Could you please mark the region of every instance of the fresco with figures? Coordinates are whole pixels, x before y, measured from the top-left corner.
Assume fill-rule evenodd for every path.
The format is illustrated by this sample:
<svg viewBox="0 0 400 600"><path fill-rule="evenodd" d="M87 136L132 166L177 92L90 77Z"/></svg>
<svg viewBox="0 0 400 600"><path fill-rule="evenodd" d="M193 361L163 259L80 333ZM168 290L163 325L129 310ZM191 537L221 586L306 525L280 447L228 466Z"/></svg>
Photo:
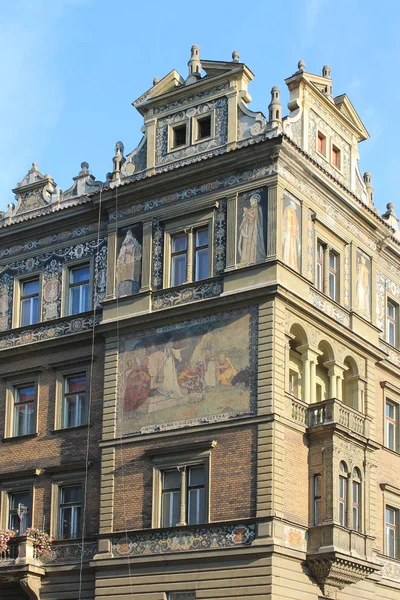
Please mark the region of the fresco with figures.
<svg viewBox="0 0 400 600"><path fill-rule="evenodd" d="M253 339L256 334L256 308L223 313L122 336L120 342L118 409L119 433L123 435L170 423L182 423L217 415L228 418L251 412L256 344Z"/></svg>
<svg viewBox="0 0 400 600"><path fill-rule="evenodd" d="M301 267L301 203L288 193L284 193L283 198L282 231L282 251L283 261L295 270L300 271Z"/></svg>
<svg viewBox="0 0 400 600"><path fill-rule="evenodd" d="M267 188L262 188L243 193L238 195L237 224L237 262L239 266L244 266L265 260L266 254L266 236L267 214Z"/></svg>

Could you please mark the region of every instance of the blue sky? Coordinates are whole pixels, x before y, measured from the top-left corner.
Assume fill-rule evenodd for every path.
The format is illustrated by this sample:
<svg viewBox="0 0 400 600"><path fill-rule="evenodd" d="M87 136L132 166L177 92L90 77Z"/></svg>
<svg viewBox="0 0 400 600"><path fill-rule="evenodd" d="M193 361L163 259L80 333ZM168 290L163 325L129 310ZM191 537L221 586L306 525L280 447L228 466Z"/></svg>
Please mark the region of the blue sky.
<svg viewBox="0 0 400 600"><path fill-rule="evenodd" d="M68 189L83 160L89 162L91 172L101 181L111 169L115 142L122 139L127 154L140 140L141 117L130 104L151 86L154 76L161 77L173 68L186 75L191 44L198 43L203 59L230 60L234 48L256 76L248 89L253 98L250 108L267 112L272 85L280 85L285 108L288 98L283 80L297 70L298 59L305 59L307 71L320 73L324 63L331 66L335 95L347 93L372 137L360 145L360 171L370 171L375 189L375 203L382 211L388 202L394 202L400 217L400 204L397 200L400 128L396 104L400 95L400 6L396 0L270 0L256 0L247 3L235 0L165 1L117 3L105 0L3 0L0 4L0 210L15 198L11 191L35 161L42 172L51 174L62 189Z"/></svg>

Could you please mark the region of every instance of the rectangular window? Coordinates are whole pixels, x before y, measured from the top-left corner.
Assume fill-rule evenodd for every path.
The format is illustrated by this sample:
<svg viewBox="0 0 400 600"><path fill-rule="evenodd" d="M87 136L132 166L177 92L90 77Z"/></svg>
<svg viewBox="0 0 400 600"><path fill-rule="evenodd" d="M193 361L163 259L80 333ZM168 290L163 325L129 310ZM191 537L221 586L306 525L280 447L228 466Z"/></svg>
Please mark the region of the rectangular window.
<svg viewBox="0 0 400 600"><path fill-rule="evenodd" d="M359 531L360 529L360 486L361 488L360 482L356 481L352 481L352 505L353 527L354 530Z"/></svg>
<svg viewBox="0 0 400 600"><path fill-rule="evenodd" d="M211 115L208 115L201 118L197 119L197 141L211 137Z"/></svg>
<svg viewBox="0 0 400 600"><path fill-rule="evenodd" d="M347 499L347 478L343 476L339 476L339 522L343 527L347 527L347 517L346 513Z"/></svg>
<svg viewBox="0 0 400 600"><path fill-rule="evenodd" d="M82 499L83 495L82 490L82 485L79 484L75 485L71 485L59 488L59 512L58 537L60 539L77 538L81 533L82 505Z"/></svg>
<svg viewBox="0 0 400 600"><path fill-rule="evenodd" d="M69 314L72 315L87 311L90 309L90 267L87 263L86 265L80 265L76 267L71 267L69 270Z"/></svg>
<svg viewBox="0 0 400 600"><path fill-rule="evenodd" d="M169 592L167 596L168 600L196 600L196 596L195 592Z"/></svg>
<svg viewBox="0 0 400 600"><path fill-rule="evenodd" d="M187 234L179 234L172 237L171 242L172 247L171 256L171 286L177 286L186 282L187 274Z"/></svg>
<svg viewBox="0 0 400 600"><path fill-rule="evenodd" d="M185 146L187 142L187 125L188 124L184 123L182 124L172 128L172 148L174 149L183 146Z"/></svg>
<svg viewBox="0 0 400 600"><path fill-rule="evenodd" d="M386 504L385 511L385 554L393 558L399 558L398 528L398 510L387 505Z"/></svg>
<svg viewBox="0 0 400 600"><path fill-rule="evenodd" d="M289 370L289 393L293 395L298 398L299 397L298 382L298 375L297 371Z"/></svg>
<svg viewBox="0 0 400 600"><path fill-rule="evenodd" d="M87 424L87 410L88 406L87 397L87 378L86 373L78 373L76 374L64 377L64 388L62 410L62 427L65 428L76 427Z"/></svg>
<svg viewBox="0 0 400 600"><path fill-rule="evenodd" d="M313 489L314 496L314 512L313 517L314 521L314 525L318 525L321 520L320 508L321 508L321 475L314 475L314 491Z"/></svg>
<svg viewBox="0 0 400 600"><path fill-rule="evenodd" d="M387 308L386 319L387 329L386 334L388 343L394 346L397 346L397 325L398 305L388 299L387 304Z"/></svg>
<svg viewBox="0 0 400 600"><path fill-rule="evenodd" d="M208 227L203 227L195 230L191 230L187 233L181 233L171 236L171 259L170 282L170 286L178 286L191 281L197 281L209 277L209 232ZM190 263L194 267L188 269L189 258L191 259Z"/></svg>
<svg viewBox="0 0 400 600"><path fill-rule="evenodd" d="M333 300L337 300L338 292L338 256L335 252L331 251L329 253L329 295Z"/></svg>
<svg viewBox="0 0 400 600"><path fill-rule="evenodd" d="M195 252L195 280L197 281L208 277L208 227L206 227L196 231L195 234L196 243Z"/></svg>
<svg viewBox="0 0 400 600"><path fill-rule="evenodd" d="M184 520L183 523L191 525L205 522L205 480L204 465L194 465L186 468L182 467L164 471L161 474L161 527L173 527L182 522L182 516ZM184 502L184 507L180 504Z"/></svg>
<svg viewBox="0 0 400 600"><path fill-rule="evenodd" d="M385 443L386 447L394 451L398 451L398 405L390 401L386 401L385 408Z"/></svg>
<svg viewBox="0 0 400 600"><path fill-rule="evenodd" d="M318 152L325 156L326 156L326 136L323 135L322 132L318 131L317 144L317 146Z"/></svg>
<svg viewBox="0 0 400 600"><path fill-rule="evenodd" d="M31 526L31 492L28 490L24 490L8 494L9 508L8 528L17 532L20 536L25 532L27 528Z"/></svg>
<svg viewBox="0 0 400 600"><path fill-rule="evenodd" d="M36 407L36 387L34 383L13 387L13 398L14 402L13 411L13 436L21 436L35 433Z"/></svg>
<svg viewBox="0 0 400 600"><path fill-rule="evenodd" d="M317 270L316 285L317 289L323 292L324 290L324 246L321 242L317 242Z"/></svg>
<svg viewBox="0 0 400 600"><path fill-rule="evenodd" d="M340 169L341 165L341 153L339 148L334 145L332 145L332 164L338 169Z"/></svg>
<svg viewBox="0 0 400 600"><path fill-rule="evenodd" d="M39 322L39 307L40 285L40 279L38 278L29 280L21 281L20 296L20 326L26 326Z"/></svg>

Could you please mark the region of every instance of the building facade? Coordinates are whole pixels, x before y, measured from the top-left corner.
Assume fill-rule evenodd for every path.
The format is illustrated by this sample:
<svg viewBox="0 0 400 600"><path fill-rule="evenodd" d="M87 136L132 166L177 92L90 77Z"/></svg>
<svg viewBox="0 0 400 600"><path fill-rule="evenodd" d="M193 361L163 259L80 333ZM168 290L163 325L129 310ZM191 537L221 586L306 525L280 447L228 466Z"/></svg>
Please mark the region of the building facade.
<svg viewBox="0 0 400 600"><path fill-rule="evenodd" d="M329 66L319 76L307 72L303 60L286 83L290 92L289 113L283 118L279 89L273 86L267 115L249 110L251 72L234 51L231 62L201 60L198 47L193 45L186 79L173 70L133 103L143 117L143 138L129 155L118 141L111 170L105 182L97 181L84 162L70 189L62 192L51 177L40 172L35 163L14 191L16 199L0 217L0 540L14 533L0 553L0 598L59 600L139 599L144 600L278 599L400 599L400 325L400 234L393 204L380 216L374 205L370 173L359 174L358 143L370 137L346 94L334 97ZM51 552L43 555L37 543L38 529L52 536Z"/></svg>

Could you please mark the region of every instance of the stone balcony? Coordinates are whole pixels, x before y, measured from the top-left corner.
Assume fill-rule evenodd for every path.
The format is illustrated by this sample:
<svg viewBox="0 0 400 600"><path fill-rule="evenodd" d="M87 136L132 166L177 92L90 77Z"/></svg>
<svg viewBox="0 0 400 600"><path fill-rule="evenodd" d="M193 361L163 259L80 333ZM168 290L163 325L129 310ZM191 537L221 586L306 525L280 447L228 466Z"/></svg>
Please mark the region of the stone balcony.
<svg viewBox="0 0 400 600"><path fill-rule="evenodd" d="M40 600L40 595L41 579L45 573L44 566L37 557L33 539L29 537L24 536L22 537L15 537L10 540L8 545L10 550L0 555L0 583L12 583L19 584L29 598Z"/></svg>
<svg viewBox="0 0 400 600"><path fill-rule="evenodd" d="M292 419L308 428L310 432L318 428L329 426L338 426L349 432L369 438L369 419L362 413L341 401L335 398L329 399L310 405L292 396L291 397L291 415Z"/></svg>

